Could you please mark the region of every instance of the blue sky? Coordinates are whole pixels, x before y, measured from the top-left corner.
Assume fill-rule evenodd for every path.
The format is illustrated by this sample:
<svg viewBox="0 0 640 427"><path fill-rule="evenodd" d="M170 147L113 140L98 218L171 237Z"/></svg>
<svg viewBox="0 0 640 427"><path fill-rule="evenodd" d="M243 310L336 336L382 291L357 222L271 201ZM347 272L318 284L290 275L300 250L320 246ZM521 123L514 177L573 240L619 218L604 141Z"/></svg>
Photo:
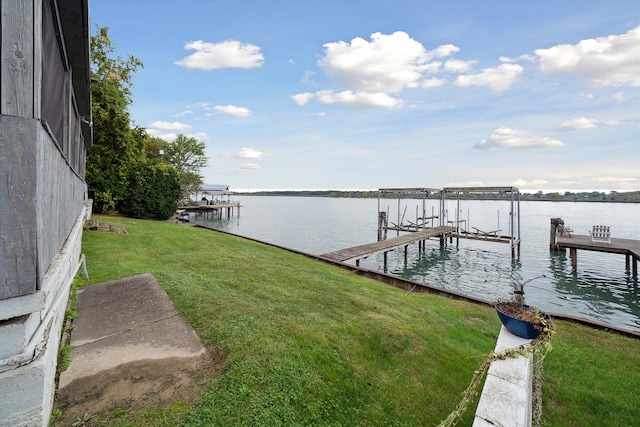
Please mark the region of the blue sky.
<svg viewBox="0 0 640 427"><path fill-rule="evenodd" d="M133 122L154 135L170 140L180 133L205 141L210 164L202 171L207 184L229 184L233 190L288 189L372 189L394 187L497 186L514 185L526 192L640 190L640 1L563 1L214 1L90 0L90 19L94 25L106 26L120 56L133 55L145 63L133 79L134 102L130 110Z"/></svg>

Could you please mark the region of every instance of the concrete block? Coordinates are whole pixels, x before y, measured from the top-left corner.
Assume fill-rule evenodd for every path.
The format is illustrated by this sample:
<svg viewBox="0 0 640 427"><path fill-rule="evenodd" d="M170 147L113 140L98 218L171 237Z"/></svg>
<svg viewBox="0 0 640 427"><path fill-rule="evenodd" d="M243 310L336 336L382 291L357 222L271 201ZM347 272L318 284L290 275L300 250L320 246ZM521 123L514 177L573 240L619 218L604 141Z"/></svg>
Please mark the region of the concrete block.
<svg viewBox="0 0 640 427"><path fill-rule="evenodd" d="M530 425L530 419L528 422L526 417L530 417L530 411L527 401L527 390L514 384L491 375L486 378L481 400L476 411L476 417L489 422L492 426L517 427L525 427Z"/></svg>
<svg viewBox="0 0 640 427"><path fill-rule="evenodd" d="M519 356L502 360L496 360L490 366L477 409L473 425L475 427L497 426L508 427L530 427L532 412L532 355L526 356ZM515 336L502 327L494 350L498 353L508 349L525 346L531 341Z"/></svg>

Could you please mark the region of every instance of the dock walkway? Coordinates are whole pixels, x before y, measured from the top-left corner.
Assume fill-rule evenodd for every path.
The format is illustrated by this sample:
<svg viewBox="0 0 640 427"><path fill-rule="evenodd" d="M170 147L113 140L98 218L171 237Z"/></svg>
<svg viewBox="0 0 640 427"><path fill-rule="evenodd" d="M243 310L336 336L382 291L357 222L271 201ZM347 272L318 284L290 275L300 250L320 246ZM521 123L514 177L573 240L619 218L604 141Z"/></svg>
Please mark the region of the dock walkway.
<svg viewBox="0 0 640 427"><path fill-rule="evenodd" d="M429 228L408 234L372 243L339 250L321 255L321 257L326 258L332 261L343 262L358 261L358 260L378 253L391 251L400 247L406 246L417 241L420 241L439 236L444 236L454 232L457 228L450 226L440 226Z"/></svg>
<svg viewBox="0 0 640 427"><path fill-rule="evenodd" d="M577 250L587 250L608 253L624 254L627 258L627 268L629 267L630 259L633 258L633 274L637 277L637 262L640 258L640 240L625 239L619 238L611 238L611 243L600 241L593 242L590 236L572 234L571 236L556 236L556 242L557 246L562 249L569 249L571 254L572 264L574 268L577 266Z"/></svg>

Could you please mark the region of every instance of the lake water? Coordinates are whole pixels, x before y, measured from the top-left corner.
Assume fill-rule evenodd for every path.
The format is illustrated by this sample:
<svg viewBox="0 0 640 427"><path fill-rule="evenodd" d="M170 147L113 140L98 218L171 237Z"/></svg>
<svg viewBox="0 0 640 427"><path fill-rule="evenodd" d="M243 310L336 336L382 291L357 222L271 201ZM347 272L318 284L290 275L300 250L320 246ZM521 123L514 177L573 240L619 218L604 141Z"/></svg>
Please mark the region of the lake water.
<svg viewBox="0 0 640 427"><path fill-rule="evenodd" d="M423 254L418 254L418 244L411 244L406 265L403 251L389 252L387 272L489 301L510 296L512 289L509 274L512 270L526 279L541 275L547 275L526 285L526 302L547 311L568 314L640 332L640 293L637 280L626 267L624 255L579 251L577 272L573 273L568 252L550 253L549 248L550 219L559 217L577 234L586 235L594 224L610 225L614 237L640 240L640 204L549 202L526 201L520 203L521 243L520 255L512 262L509 244L483 242L461 239L440 248L438 240L429 240ZM191 220L222 230L317 255L377 241L378 199L302 197L237 196L232 199L241 202L240 214L228 219L205 214L192 215ZM474 227L486 231L502 229L502 234L508 234L510 203L506 201L461 201L459 207L456 200L447 200L445 206L445 218L454 221L456 211L469 231ZM399 207L397 199L382 199L380 209L388 212L390 222L416 222L416 216L422 216L423 200L402 199ZM360 261L362 267L383 270L383 255L379 254ZM424 207L427 216L439 214L438 201L426 199ZM387 237L394 237L397 233L389 231Z"/></svg>

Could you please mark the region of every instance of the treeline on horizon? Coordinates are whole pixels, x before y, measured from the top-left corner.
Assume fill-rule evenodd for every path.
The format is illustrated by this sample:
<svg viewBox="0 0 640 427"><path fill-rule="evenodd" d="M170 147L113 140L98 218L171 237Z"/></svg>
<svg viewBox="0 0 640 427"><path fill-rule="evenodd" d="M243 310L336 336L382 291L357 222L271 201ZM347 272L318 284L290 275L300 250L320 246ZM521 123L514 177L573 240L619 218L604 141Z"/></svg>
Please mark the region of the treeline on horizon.
<svg viewBox="0 0 640 427"><path fill-rule="evenodd" d="M640 190L626 192L611 191L607 193L595 191L589 192L573 192L567 191L563 193L557 192L544 193L540 191L533 193L520 193L521 201L569 201L592 202L621 202L640 203ZM355 198L387 198L396 199L399 195L403 198L423 198L421 193L380 193L376 190L359 191L355 190L344 191L338 190L279 190L277 191L233 192L237 195L260 196L281 196L314 197ZM510 198L510 194L488 193L461 193L459 198L470 200L498 200ZM446 198L457 198L457 194L449 193ZM427 198L436 198L440 196L432 195Z"/></svg>

